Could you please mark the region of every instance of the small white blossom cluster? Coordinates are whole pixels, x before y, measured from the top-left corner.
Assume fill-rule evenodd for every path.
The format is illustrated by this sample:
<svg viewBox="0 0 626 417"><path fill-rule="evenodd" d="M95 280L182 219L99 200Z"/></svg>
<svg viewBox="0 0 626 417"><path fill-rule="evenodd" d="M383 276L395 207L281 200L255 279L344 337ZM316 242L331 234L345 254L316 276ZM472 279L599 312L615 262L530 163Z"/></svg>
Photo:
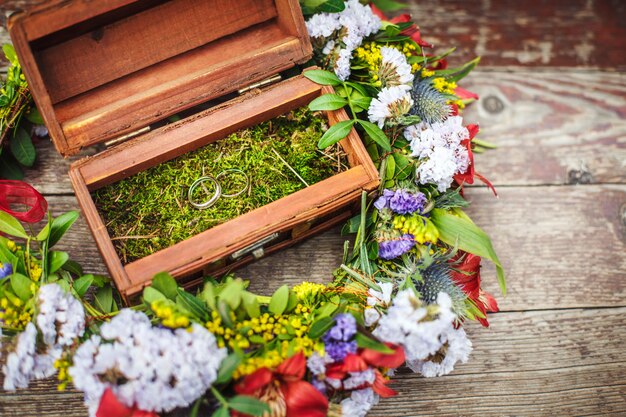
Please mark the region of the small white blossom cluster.
<svg viewBox="0 0 626 417"><path fill-rule="evenodd" d="M14 390L18 388L26 388L31 380L49 377L55 373L54 362L61 358L64 348L73 344L75 339L83 335L85 324L84 310L80 302L71 295L67 293L57 284L48 284L41 287L38 294L39 312L35 321L37 325L29 323L23 333L18 337L15 351L8 355L7 362L3 369L5 377L4 386L5 390ZM38 328L42 335L44 346L38 349L37 342Z"/></svg>
<svg viewBox="0 0 626 417"><path fill-rule="evenodd" d="M379 305L386 308L390 305L393 288L393 283L383 283L377 282L378 286L382 289L380 292L370 288L369 291L369 297L367 297L367 303L368 307L364 309L364 321L366 326L372 326L380 319L381 315L375 307Z"/></svg>
<svg viewBox="0 0 626 417"><path fill-rule="evenodd" d="M335 55L334 62L334 69L337 76L342 80L346 80L350 74L350 62L353 51L360 46L364 38L378 31L381 27L381 20L372 11L369 5L363 5L357 0L348 0L345 4L345 9L339 13L319 13L312 16L306 23L307 29L310 37L325 39L326 43L322 51L326 55ZM335 39L326 39L331 37Z"/></svg>
<svg viewBox="0 0 626 417"><path fill-rule="evenodd" d="M58 284L48 284L41 287L39 291L39 312L36 319L37 325L43 336L44 343L49 346L55 346L62 347L71 345L76 338L83 335L85 326L85 314L82 304L70 294L66 293Z"/></svg>
<svg viewBox="0 0 626 417"><path fill-rule="evenodd" d="M371 388L367 388L351 392L351 396L341 401L342 413L342 417L365 417L371 408L379 402L379 395L374 392Z"/></svg>
<svg viewBox="0 0 626 417"><path fill-rule="evenodd" d="M54 362L60 356L61 350L56 350L53 352L42 354L37 354L37 328L32 322L27 324L26 328L17 338L17 342L15 350L8 355L6 364L2 368L5 377L3 386L6 391L13 391L19 388L26 388L32 379L42 379L53 375L55 371Z"/></svg>
<svg viewBox="0 0 626 417"><path fill-rule="evenodd" d="M461 116L450 116L444 121L431 124L423 122L405 129L404 136L409 141L413 157L418 158L421 162L417 169L417 177L420 184L436 184L439 191L443 192L451 186L454 175L465 172L468 168L470 163L467 148L460 143L464 140L469 138L469 132L463 125Z"/></svg>
<svg viewBox="0 0 626 417"><path fill-rule="evenodd" d="M215 336L201 326L194 324L190 330L182 329L172 330L153 327L145 314L126 309L101 327L100 335L94 335L79 348L73 358L73 365L69 370L74 386L85 393L85 401L93 417L106 388L111 388L118 399L127 406L135 406L142 410L161 412L188 405L206 391L216 379L219 366L227 354L226 349L217 347Z"/></svg>
<svg viewBox="0 0 626 417"><path fill-rule="evenodd" d="M368 110L368 115L370 122L377 123L381 129L387 120L392 120L408 113L413 105L413 100L408 90L402 86L384 87L376 98L372 99L370 106Z"/></svg>
<svg viewBox="0 0 626 417"><path fill-rule="evenodd" d="M438 310L435 318L410 289L398 293L387 313L379 321L373 334L383 341L402 345L405 351L408 366L416 372L420 372L425 376L440 376L450 372L457 361L466 362L471 350L471 344L463 330L454 328L455 314L451 311L452 303L448 293L439 293L437 299ZM444 359L439 362L431 359L436 353L445 353Z"/></svg>
<svg viewBox="0 0 626 417"><path fill-rule="evenodd" d="M381 63L379 68L378 75L383 87L401 86L407 90L411 89L414 78L414 76L411 71L411 67L408 62L405 55L397 49L395 48L384 46L380 48L381 58Z"/></svg>

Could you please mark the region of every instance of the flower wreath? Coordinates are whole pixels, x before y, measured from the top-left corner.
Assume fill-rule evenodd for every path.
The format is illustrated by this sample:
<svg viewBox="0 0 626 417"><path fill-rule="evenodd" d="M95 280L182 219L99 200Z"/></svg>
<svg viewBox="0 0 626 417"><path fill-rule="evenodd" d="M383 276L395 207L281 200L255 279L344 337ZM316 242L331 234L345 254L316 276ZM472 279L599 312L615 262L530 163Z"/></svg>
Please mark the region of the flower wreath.
<svg viewBox="0 0 626 417"><path fill-rule="evenodd" d="M494 298L481 290L480 264L483 257L495 263L500 286L505 290L503 270L487 236L461 210L469 204L463 197L463 186L483 177L474 171L473 153L490 146L476 139L477 125L464 126L460 111L478 97L456 85L478 62L478 58L457 68L447 68L446 53L434 56L407 14L388 20L375 5L363 5L357 0L301 1L314 48L314 63L325 69L308 71L304 75L316 82L334 86L336 93L320 96L309 105L312 110L334 110L346 106L353 118L331 126L319 141L322 149L344 138L353 126L362 130L369 153L380 170L382 185L377 199L369 203L364 193L360 214L349 221L344 231L356 234L352 251L346 243L344 261L328 285L304 282L292 288L281 286L270 298L247 291L247 282L229 275L220 281L209 278L195 295L184 290L166 273L158 274L144 291L141 306L118 309L118 298L106 277L87 274L65 253L51 249L79 216L75 211L51 218L39 233L27 233L21 223L39 222L45 215L47 204L39 192L21 182L0 182L0 231L14 238L0 237L0 320L5 336L14 336L2 347L7 360L3 368L5 390L28 387L29 381L57 374L61 390L70 382L84 395L92 417L155 416L181 408L184 415L297 417L364 416L380 398L396 395L388 385L395 369L403 364L427 377L447 375L458 361L466 362L472 346L462 326L467 319L488 325L486 313L499 310ZM11 211L10 205L18 202L32 208L26 213ZM373 2L394 7L395 2Z"/></svg>

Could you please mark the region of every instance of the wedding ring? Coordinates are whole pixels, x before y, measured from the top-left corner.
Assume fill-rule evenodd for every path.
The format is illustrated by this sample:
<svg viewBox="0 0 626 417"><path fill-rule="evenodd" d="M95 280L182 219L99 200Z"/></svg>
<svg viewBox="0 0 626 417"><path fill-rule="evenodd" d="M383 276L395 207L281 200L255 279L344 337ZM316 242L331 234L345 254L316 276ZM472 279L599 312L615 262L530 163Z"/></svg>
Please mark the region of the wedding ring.
<svg viewBox="0 0 626 417"><path fill-rule="evenodd" d="M204 176L195 180L190 187L188 191L188 200L192 206L198 209L205 209L210 207L220 198L222 190L220 185L217 180L217 179L210 176ZM193 194L196 188L201 185L202 185L204 189L204 182L210 182L214 185L215 189L214 193L208 201L202 202L196 202L193 198Z"/></svg>
<svg viewBox="0 0 626 417"><path fill-rule="evenodd" d="M242 175L245 179L246 183L242 189L234 193L230 194L226 194L222 193L221 196L227 198L231 198L239 196L247 190L250 184L249 177L240 169L234 168L230 168L232 169L227 169L219 173L216 177L217 181L228 173L236 173Z"/></svg>

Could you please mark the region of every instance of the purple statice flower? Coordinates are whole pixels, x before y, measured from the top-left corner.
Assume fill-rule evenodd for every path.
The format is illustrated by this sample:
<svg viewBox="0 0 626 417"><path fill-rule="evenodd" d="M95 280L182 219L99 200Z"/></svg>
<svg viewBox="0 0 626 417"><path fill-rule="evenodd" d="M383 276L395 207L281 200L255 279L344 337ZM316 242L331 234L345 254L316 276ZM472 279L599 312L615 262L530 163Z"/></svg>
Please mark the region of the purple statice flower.
<svg viewBox="0 0 626 417"><path fill-rule="evenodd" d="M10 275L12 275L13 272L12 265L7 263L8 264L4 264L0 263L0 278L4 278Z"/></svg>
<svg viewBox="0 0 626 417"><path fill-rule="evenodd" d="M396 258L404 254L413 248L415 244L414 236L411 234L405 234L400 237L395 239L390 240L386 240L379 242L379 257L387 260Z"/></svg>
<svg viewBox="0 0 626 417"><path fill-rule="evenodd" d="M344 313L336 316L336 324L326 332L322 339L325 345L325 352L335 361L341 361L346 357L348 353L356 353L357 347L356 340L352 340L356 334L356 319L350 314Z"/></svg>
<svg viewBox="0 0 626 417"><path fill-rule="evenodd" d="M398 189L394 191L388 189L384 189L382 195L377 200L374 205L379 211L388 208L397 214L410 214L416 212L422 213L427 200L425 195L420 192L414 192L404 189Z"/></svg>

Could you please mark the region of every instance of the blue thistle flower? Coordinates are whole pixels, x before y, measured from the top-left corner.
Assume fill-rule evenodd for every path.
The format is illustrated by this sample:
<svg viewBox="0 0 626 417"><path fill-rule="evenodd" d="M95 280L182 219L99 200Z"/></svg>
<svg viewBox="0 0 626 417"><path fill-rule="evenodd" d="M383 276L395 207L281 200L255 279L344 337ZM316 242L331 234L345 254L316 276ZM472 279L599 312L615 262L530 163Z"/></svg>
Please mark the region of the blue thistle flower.
<svg viewBox="0 0 626 417"><path fill-rule="evenodd" d="M440 292L444 292L448 294L452 301L452 310L457 314L462 316L465 310L466 295L453 281L451 275L452 269L450 265L447 261L439 259L435 259L432 263L421 271L422 281L414 280L415 286L417 290L421 294L421 298L428 304L436 303L437 296Z"/></svg>
<svg viewBox="0 0 626 417"><path fill-rule="evenodd" d="M450 108L446 102L447 100L445 96L436 90L428 80L422 80L416 79L411 90L411 96L414 102L410 114L419 116L424 121L430 124L441 122L449 116L450 112Z"/></svg>

